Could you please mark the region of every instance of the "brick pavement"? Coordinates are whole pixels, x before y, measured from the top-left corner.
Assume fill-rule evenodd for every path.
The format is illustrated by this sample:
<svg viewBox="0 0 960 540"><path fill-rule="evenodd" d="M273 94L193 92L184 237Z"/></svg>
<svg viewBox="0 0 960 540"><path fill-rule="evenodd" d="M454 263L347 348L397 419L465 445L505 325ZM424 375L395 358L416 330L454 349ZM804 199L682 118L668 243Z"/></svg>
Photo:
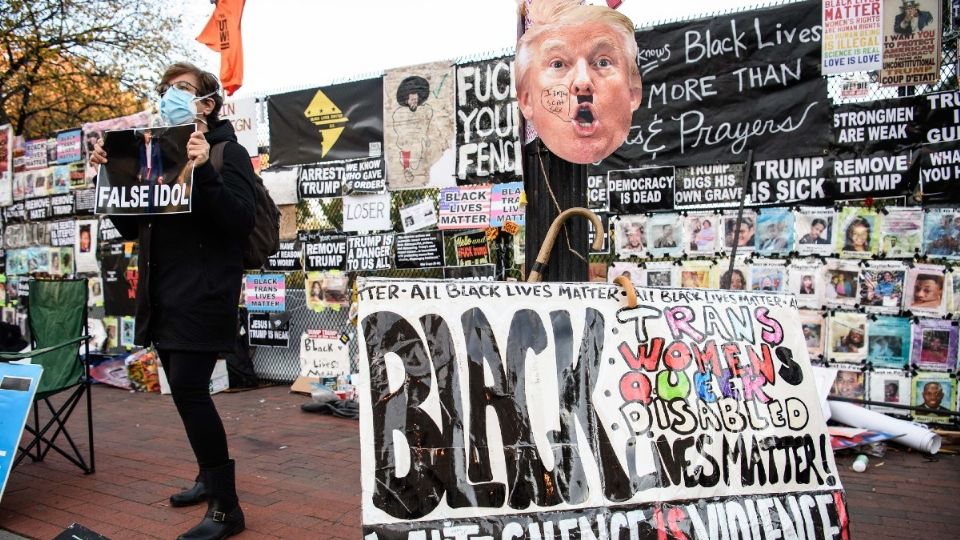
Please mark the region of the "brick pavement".
<svg viewBox="0 0 960 540"><path fill-rule="evenodd" d="M114 539L139 538L174 538L199 519L204 508L170 508L166 497L175 490L189 485L197 472L190 463L190 451L171 400L166 396L133 393L106 387L94 387L96 432L97 472L87 477L54 454L43 463L24 463L13 472L0 506L0 528L32 538L50 539L74 521ZM360 539L359 484L359 441L356 421L300 412L299 407L308 398L289 394L286 386L215 396L230 438L232 454L238 461L238 488L247 518L248 531L238 538ZM881 459L873 458L868 472L857 474L848 469L853 457L839 456L842 479L846 487L854 539L883 540L893 538L947 539L960 537L960 519L956 497L960 483L960 458L947 455L933 462L915 453L896 451Z"/></svg>

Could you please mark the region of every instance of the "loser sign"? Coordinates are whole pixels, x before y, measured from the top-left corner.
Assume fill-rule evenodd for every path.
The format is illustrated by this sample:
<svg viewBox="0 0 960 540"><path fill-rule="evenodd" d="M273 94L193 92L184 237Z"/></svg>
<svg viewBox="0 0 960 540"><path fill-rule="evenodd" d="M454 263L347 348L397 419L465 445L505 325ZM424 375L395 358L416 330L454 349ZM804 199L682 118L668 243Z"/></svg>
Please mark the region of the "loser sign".
<svg viewBox="0 0 960 540"><path fill-rule="evenodd" d="M359 299L362 502L365 539L506 538L738 538L762 527L767 538L832 538L847 534L845 504L793 297L702 290L638 289L638 305L627 307L618 287L602 284L543 284L360 280Z"/></svg>

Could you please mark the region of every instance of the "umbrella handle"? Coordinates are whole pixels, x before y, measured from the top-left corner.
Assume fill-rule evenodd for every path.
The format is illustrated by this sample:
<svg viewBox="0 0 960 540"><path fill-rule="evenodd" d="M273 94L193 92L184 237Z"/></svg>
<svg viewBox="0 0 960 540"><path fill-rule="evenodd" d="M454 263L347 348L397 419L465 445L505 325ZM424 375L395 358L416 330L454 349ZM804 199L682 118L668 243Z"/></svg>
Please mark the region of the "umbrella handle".
<svg viewBox="0 0 960 540"><path fill-rule="evenodd" d="M575 215L585 217L591 221L596 232L592 247L593 251L599 251L603 244L603 237L601 233L603 227L601 219L593 212L583 207L574 207L561 212L555 219L548 230L535 262L527 278L527 282L540 282L541 274L549 262L550 253L562 226L569 218Z"/></svg>
<svg viewBox="0 0 960 540"><path fill-rule="evenodd" d="M627 297L627 304L629 308L635 308L637 305L637 298L636 291L632 282L625 276L622 275L615 278L613 282L619 285L624 289L624 293Z"/></svg>

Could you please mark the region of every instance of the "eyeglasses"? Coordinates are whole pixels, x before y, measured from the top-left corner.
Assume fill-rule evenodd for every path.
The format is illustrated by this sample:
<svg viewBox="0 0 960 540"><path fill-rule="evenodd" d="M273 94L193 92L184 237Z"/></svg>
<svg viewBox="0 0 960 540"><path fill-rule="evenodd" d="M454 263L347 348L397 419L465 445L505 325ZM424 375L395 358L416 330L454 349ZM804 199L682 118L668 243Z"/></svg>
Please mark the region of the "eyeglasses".
<svg viewBox="0 0 960 540"><path fill-rule="evenodd" d="M162 83L155 88L161 98L171 86L183 91L189 92L195 95L199 94L199 89L187 81L179 81L171 85L167 83Z"/></svg>

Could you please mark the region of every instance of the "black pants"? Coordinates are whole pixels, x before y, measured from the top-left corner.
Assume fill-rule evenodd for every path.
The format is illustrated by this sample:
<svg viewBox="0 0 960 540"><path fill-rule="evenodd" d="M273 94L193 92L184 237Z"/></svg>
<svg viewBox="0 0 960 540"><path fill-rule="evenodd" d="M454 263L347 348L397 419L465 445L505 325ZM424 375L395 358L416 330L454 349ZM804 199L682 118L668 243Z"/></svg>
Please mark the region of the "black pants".
<svg viewBox="0 0 960 540"><path fill-rule="evenodd" d="M225 430L210 394L209 385L218 354L210 352L159 350L158 353L166 375L173 399L184 426L199 467L205 469L225 465L229 459Z"/></svg>

